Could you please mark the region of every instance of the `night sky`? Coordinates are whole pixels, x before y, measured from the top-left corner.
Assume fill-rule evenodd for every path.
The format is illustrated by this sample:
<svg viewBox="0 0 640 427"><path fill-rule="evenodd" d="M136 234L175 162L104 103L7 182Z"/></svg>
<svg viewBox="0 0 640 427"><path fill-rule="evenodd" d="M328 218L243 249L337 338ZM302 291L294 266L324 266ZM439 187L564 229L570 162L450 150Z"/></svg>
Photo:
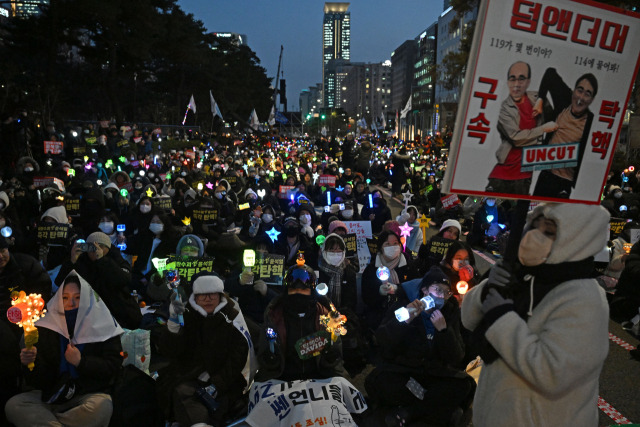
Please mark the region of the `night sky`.
<svg viewBox="0 0 640 427"><path fill-rule="evenodd" d="M300 91L321 82L322 58L322 26L324 1L314 0L178 0L182 9L204 23L205 28L210 32L232 32L246 35L249 47L255 52L271 78L276 75L280 45L284 46L282 68L287 84L288 107L290 111L298 111L298 98ZM443 8L443 0L352 0L349 9L351 13L351 62L381 62L390 59L391 52L405 41L416 37L437 19Z"/></svg>

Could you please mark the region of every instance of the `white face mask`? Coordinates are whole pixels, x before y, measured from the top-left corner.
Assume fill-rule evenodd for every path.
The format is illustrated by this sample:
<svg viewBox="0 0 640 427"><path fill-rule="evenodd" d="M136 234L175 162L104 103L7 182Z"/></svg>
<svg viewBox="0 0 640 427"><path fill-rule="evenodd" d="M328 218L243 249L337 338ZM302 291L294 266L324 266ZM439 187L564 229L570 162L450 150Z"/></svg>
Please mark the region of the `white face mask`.
<svg viewBox="0 0 640 427"><path fill-rule="evenodd" d="M525 266L537 266L545 263L548 257L551 252L554 240L547 236L541 231L537 229L530 230L522 237L518 251L518 257L521 263Z"/></svg>
<svg viewBox="0 0 640 427"><path fill-rule="evenodd" d="M469 264L469 261L467 260L452 260L452 267L457 271L464 266Z"/></svg>
<svg viewBox="0 0 640 427"><path fill-rule="evenodd" d="M299 219L301 224L310 224L311 222L311 216L309 215L301 215Z"/></svg>
<svg viewBox="0 0 640 427"><path fill-rule="evenodd" d="M324 257L328 264L329 264L333 266L337 266L341 264L344 259L346 253L342 252L337 253L335 252L325 252Z"/></svg>
<svg viewBox="0 0 640 427"><path fill-rule="evenodd" d="M27 172L28 173L33 171L35 169L31 167L26 167L25 169L24 167L24 172Z"/></svg>
<svg viewBox="0 0 640 427"><path fill-rule="evenodd" d="M273 220L273 216L270 214L263 214L262 217L263 222L267 223L271 223Z"/></svg>
<svg viewBox="0 0 640 427"><path fill-rule="evenodd" d="M164 229L164 224L152 223L149 225L149 230L153 233L157 235L162 233Z"/></svg>
<svg viewBox="0 0 640 427"><path fill-rule="evenodd" d="M622 192L618 191L614 192L614 196L617 200L618 199L622 197Z"/></svg>
<svg viewBox="0 0 640 427"><path fill-rule="evenodd" d="M149 213L151 210L151 206L146 204L142 204L144 205L140 205L140 212L144 214Z"/></svg>
<svg viewBox="0 0 640 427"><path fill-rule="evenodd" d="M346 219L349 219L353 217L354 210L345 210L342 212L342 216Z"/></svg>
<svg viewBox="0 0 640 427"><path fill-rule="evenodd" d="M99 225L99 229L103 232L108 235L113 233L114 227L114 223L112 222L101 222Z"/></svg>
<svg viewBox="0 0 640 427"><path fill-rule="evenodd" d="M401 251L400 247L398 245L394 245L392 246L388 246L383 248L383 252L385 257L389 259L394 259L398 257Z"/></svg>

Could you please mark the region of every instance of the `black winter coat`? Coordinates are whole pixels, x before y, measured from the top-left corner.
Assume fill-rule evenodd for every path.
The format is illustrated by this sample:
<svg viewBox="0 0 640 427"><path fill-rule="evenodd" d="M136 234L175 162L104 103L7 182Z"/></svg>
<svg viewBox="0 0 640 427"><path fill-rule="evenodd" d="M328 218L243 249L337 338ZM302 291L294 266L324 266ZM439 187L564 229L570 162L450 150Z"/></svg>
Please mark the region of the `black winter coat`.
<svg viewBox="0 0 640 427"><path fill-rule="evenodd" d="M79 375L74 381L76 387L76 395L81 394L102 392L108 393L116 378L122 363L122 358L120 354L122 350L120 337L117 336L102 342L84 344L80 363L76 369ZM39 340L35 346L38 350L33 371L24 368L25 377L28 384L42 391L42 398L45 402L57 391L56 386L60 378L59 369L61 360L60 337L58 333L43 327L38 329L39 333Z"/></svg>

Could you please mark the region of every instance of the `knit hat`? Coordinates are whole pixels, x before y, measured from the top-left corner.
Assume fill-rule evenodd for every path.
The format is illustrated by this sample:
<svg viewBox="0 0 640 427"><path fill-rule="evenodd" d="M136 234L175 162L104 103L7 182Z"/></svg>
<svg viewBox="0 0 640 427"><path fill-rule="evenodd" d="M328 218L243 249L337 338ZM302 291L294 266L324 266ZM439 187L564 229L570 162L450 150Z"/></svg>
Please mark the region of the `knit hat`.
<svg viewBox="0 0 640 427"><path fill-rule="evenodd" d="M333 234L335 230L339 228L344 228L345 231L349 231L345 223L339 220L335 220L330 223L328 229L329 234Z"/></svg>
<svg viewBox="0 0 640 427"><path fill-rule="evenodd" d="M462 231L460 223L456 220L452 219L447 219L449 220L444 221L439 231L441 232L446 229L450 227L454 227L458 229L459 233L459 236L462 232Z"/></svg>
<svg viewBox="0 0 640 427"><path fill-rule="evenodd" d="M196 278L193 284L193 294L221 293L224 292L224 282L216 275L210 274L208 275L202 275Z"/></svg>
<svg viewBox="0 0 640 427"><path fill-rule="evenodd" d="M204 254L204 246L201 239L199 237L192 234L187 234L182 237L178 243L176 250L176 255L180 255L183 248L186 247L193 247L197 249L200 257Z"/></svg>
<svg viewBox="0 0 640 427"><path fill-rule="evenodd" d="M428 287L435 283L439 284L443 284L451 287L450 281L447 275L437 266L433 266L425 275L422 279L420 286L422 288Z"/></svg>
<svg viewBox="0 0 640 427"><path fill-rule="evenodd" d="M111 240L105 233L101 232L94 232L87 237L86 242L89 243L96 243L100 244L109 248L111 248Z"/></svg>
<svg viewBox="0 0 640 427"><path fill-rule="evenodd" d="M41 217L41 220L47 217L54 219L57 223L62 224L68 224L68 219L65 207L63 206L58 206L47 209Z"/></svg>

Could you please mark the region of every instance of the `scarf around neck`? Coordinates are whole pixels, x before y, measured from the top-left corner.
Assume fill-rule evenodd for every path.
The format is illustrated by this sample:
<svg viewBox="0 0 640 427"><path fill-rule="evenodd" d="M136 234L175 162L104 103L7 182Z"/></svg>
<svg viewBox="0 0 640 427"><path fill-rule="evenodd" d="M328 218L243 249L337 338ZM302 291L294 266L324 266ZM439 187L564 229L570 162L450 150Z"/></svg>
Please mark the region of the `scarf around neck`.
<svg viewBox="0 0 640 427"><path fill-rule="evenodd" d="M318 265L320 270L329 276L329 283L327 284L329 287L331 301L337 306L341 306L341 292L342 278L345 268L345 264L344 260L337 266L330 265L324 258L324 253L318 260Z"/></svg>

